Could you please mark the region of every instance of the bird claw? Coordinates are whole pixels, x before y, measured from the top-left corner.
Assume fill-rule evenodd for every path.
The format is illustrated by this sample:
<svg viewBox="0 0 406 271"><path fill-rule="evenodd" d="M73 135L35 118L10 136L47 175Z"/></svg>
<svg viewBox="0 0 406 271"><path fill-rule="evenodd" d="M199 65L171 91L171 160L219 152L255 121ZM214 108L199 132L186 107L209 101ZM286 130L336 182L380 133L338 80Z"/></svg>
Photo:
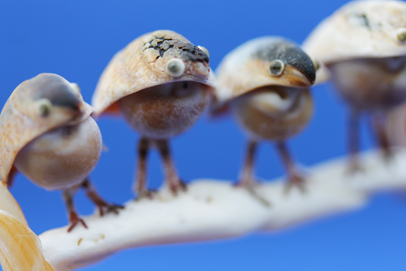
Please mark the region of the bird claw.
<svg viewBox="0 0 406 271"><path fill-rule="evenodd" d="M79 218L76 212L72 212L71 214L70 212L70 226L67 231L67 232L71 232L79 222L80 223L87 229L88 228L86 224L83 219Z"/></svg>
<svg viewBox="0 0 406 271"><path fill-rule="evenodd" d="M295 174L290 175L288 179L288 183L285 185L284 192L285 195L289 194L292 188L296 188L303 194L307 193L306 182L304 178L298 174L294 173Z"/></svg>
<svg viewBox="0 0 406 271"><path fill-rule="evenodd" d="M119 213L119 209L121 210L125 208L124 206L116 204L105 203L99 206L98 206L100 214L100 216L103 216L105 212L103 211L106 210L106 213L113 213L117 215Z"/></svg>
<svg viewBox="0 0 406 271"><path fill-rule="evenodd" d="M182 192L186 192L187 190L187 184L183 181L179 179L176 183L174 182L168 182L169 184L169 188L173 196L177 196L178 195L178 191L181 190Z"/></svg>
<svg viewBox="0 0 406 271"><path fill-rule="evenodd" d="M258 182L256 181L250 181L248 182L241 180L237 182L232 185L237 188L242 188L246 189L247 192L256 199L262 204L267 207L271 207L271 203L267 200L261 196L256 192L255 188L258 184Z"/></svg>
<svg viewBox="0 0 406 271"><path fill-rule="evenodd" d="M144 190L142 191L141 191L137 193L138 195L135 199L135 201L141 201L141 200L146 198L147 199L152 200L155 196L157 193L157 191L153 190Z"/></svg>
<svg viewBox="0 0 406 271"><path fill-rule="evenodd" d="M351 161L346 172L346 175L350 175L350 176L354 175L358 173L362 173L363 174L365 173L365 169L364 166L361 165L359 161Z"/></svg>

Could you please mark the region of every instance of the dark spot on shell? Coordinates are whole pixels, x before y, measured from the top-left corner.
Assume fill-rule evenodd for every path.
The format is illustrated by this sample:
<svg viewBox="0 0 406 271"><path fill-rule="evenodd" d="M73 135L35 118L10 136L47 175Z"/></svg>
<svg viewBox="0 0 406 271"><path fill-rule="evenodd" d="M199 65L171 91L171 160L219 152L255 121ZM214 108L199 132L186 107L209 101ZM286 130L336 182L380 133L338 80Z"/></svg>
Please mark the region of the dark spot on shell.
<svg viewBox="0 0 406 271"><path fill-rule="evenodd" d="M357 16L361 24L369 29L371 29L371 28L367 15L363 13L359 14L355 14L356 18Z"/></svg>
<svg viewBox="0 0 406 271"><path fill-rule="evenodd" d="M166 52L171 49L177 50L179 55L184 59L189 61L196 62L204 62L209 63L209 58L207 54L196 46L191 43L164 37L163 41L161 36L160 38L154 37L153 39L144 46L144 50L151 48L159 51L160 57L163 57Z"/></svg>

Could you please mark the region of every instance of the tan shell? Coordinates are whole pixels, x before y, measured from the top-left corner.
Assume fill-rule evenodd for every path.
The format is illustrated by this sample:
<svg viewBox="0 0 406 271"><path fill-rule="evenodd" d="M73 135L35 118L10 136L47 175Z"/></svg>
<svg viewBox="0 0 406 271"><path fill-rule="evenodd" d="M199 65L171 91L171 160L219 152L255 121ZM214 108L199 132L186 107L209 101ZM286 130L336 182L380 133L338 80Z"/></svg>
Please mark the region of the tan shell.
<svg viewBox="0 0 406 271"><path fill-rule="evenodd" d="M255 57L256 54L273 43L278 42L286 42L291 44L295 44L280 37L267 36L269 37L262 37L251 40L241 45L229 53L222 61L216 71L217 79L217 87L215 91L215 101L213 106L214 110L218 106L220 106L237 97L255 89L265 86L273 85L295 87L306 87L283 76L274 77L269 75L269 62Z"/></svg>
<svg viewBox="0 0 406 271"><path fill-rule="evenodd" d="M2 110L0 117L0 177L2 182L6 182L15 159L19 151L28 143L39 136L55 128L59 127L69 122L62 122L47 118L47 119L42 118L38 115L33 96L38 89L34 87L27 87L30 81L28 80L21 83L12 93ZM53 77L71 88L76 88L77 86L69 82L61 76L54 74L41 74L36 77L43 76ZM87 103L83 102L83 114L78 122L89 117L92 112L92 108ZM78 93L74 91L78 95L82 98Z"/></svg>
<svg viewBox="0 0 406 271"><path fill-rule="evenodd" d="M126 96L147 88L167 83L178 81L192 81L199 82L214 88L214 75L211 70L208 63L195 59L197 58L208 57L205 52L192 44L182 36L174 32L166 30L161 30L146 34L136 39L126 47L115 55L106 68L101 76L92 99L92 104L95 109L96 116L104 112L117 112L118 108L116 102L120 99ZM167 61L174 58L183 60L185 67L185 71L182 76L175 78L166 73L165 69ZM192 49L193 54L189 53Z"/></svg>
<svg viewBox="0 0 406 271"><path fill-rule="evenodd" d="M304 50L311 56L327 64L348 59L359 58L400 56L406 54L406 3L401 1L354 1L345 5L329 17L322 21L309 36L303 45Z"/></svg>

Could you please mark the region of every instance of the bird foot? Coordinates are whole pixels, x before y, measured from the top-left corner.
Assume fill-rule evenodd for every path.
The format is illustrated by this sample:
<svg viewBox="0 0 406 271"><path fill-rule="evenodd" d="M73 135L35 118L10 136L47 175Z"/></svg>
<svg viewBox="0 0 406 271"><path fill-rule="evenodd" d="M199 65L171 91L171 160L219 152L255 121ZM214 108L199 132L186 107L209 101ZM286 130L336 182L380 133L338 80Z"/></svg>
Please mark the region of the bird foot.
<svg viewBox="0 0 406 271"><path fill-rule="evenodd" d="M360 173L365 174L366 170L365 171L364 165L363 167L359 161L350 161L350 163L346 171L346 175L350 175L351 176Z"/></svg>
<svg viewBox="0 0 406 271"><path fill-rule="evenodd" d="M67 232L71 232L79 222L80 223L87 229L88 228L86 224L83 219L79 218L76 212L71 212L69 218L70 223L70 227L68 228Z"/></svg>
<svg viewBox="0 0 406 271"><path fill-rule="evenodd" d="M307 192L306 183L305 179L300 175L296 173L292 173L289 177L288 179L288 183L285 185L284 194L287 195L292 189L293 188L297 188L300 192L304 194Z"/></svg>
<svg viewBox="0 0 406 271"><path fill-rule="evenodd" d="M169 181L168 184L169 184L169 188L173 196L177 196L179 191L186 192L187 190L187 184L183 181L180 179L179 179L175 182Z"/></svg>
<svg viewBox="0 0 406 271"><path fill-rule="evenodd" d="M241 180L237 182L232 185L237 188L241 188L246 189L247 192L256 199L262 204L267 207L271 207L271 203L263 197L256 192L256 187L258 186L258 182L256 180L244 181L246 180Z"/></svg>
<svg viewBox="0 0 406 271"><path fill-rule="evenodd" d="M121 210L125 208L125 207L121 205L104 202L103 204L97 205L99 209L100 216L102 216L106 213L111 213L118 214L120 209Z"/></svg>
<svg viewBox="0 0 406 271"><path fill-rule="evenodd" d="M139 201L143 199L147 199L151 200L154 199L154 198L157 193L157 191L153 190L142 190L144 191L137 192L137 198L136 196L135 201Z"/></svg>

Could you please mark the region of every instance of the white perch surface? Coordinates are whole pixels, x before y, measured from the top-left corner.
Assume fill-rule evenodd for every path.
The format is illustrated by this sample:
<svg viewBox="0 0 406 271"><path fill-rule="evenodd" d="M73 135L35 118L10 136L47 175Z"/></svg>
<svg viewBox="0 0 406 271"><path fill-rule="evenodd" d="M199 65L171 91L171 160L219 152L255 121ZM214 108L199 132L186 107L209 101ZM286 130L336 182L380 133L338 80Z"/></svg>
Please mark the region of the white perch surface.
<svg viewBox="0 0 406 271"><path fill-rule="evenodd" d="M365 205L370 195L379 191L406 188L406 150L397 150L393 158L388 162L384 162L379 152L370 152L363 155L362 160L366 171L352 175L348 174L347 159L343 158L325 162L310 168L306 194L293 188L288 194L284 193L285 182L281 179L259 185L256 192L269 201L271 205L266 207L244 189L233 187L230 182L224 182L213 180L199 180L191 182L186 193L181 193L176 197L172 196L167 189L163 189L154 200L129 201L119 215L109 214L102 218L96 214L84 218L89 228L85 229L79 225L69 234L66 227L50 230L40 235L44 256L57 270L66 271L91 264L123 249L160 244L191 242L236 237L255 231L271 231L295 225L301 222L359 208Z"/></svg>

